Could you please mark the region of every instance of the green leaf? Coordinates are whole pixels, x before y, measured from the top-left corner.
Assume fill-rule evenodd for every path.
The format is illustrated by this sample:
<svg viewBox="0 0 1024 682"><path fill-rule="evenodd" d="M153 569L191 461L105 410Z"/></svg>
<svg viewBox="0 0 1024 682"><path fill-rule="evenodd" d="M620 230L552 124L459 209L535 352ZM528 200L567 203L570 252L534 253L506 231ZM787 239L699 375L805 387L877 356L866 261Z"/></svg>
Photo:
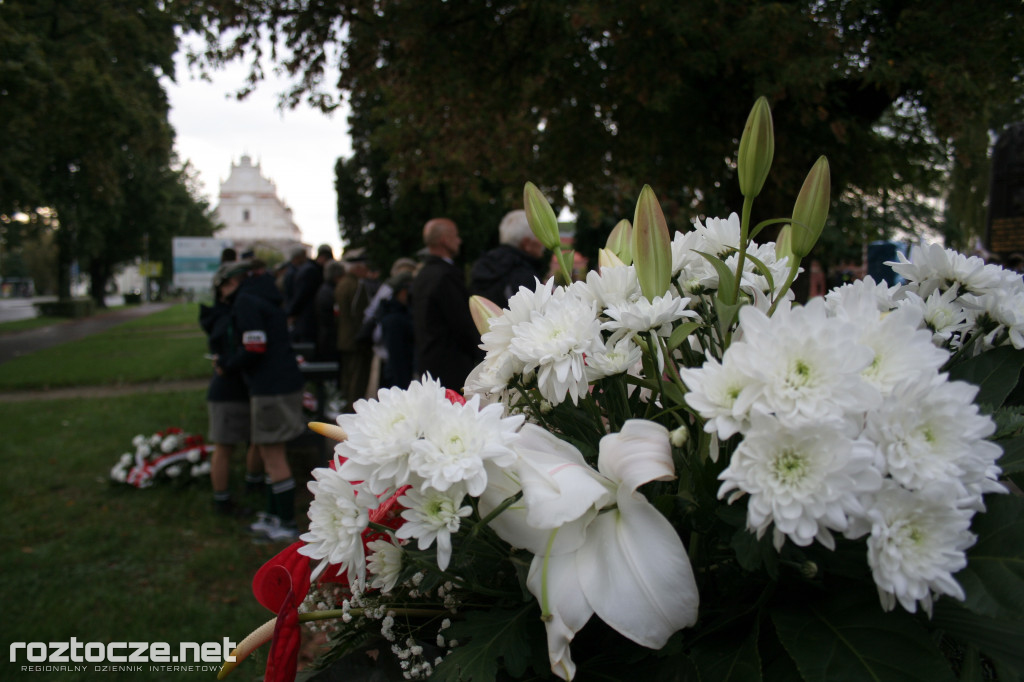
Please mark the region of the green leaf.
<svg viewBox="0 0 1024 682"><path fill-rule="evenodd" d="M745 634L731 630L721 637L707 638L701 640L693 649L692 658L700 672L701 679L719 682L761 682L762 678L760 656L758 652L758 628L756 624Z"/></svg>
<svg viewBox="0 0 1024 682"><path fill-rule="evenodd" d="M748 253L745 257L753 263L760 274L766 278L768 285L770 291L774 291L775 287L774 280L770 270L764 262Z"/></svg>
<svg viewBox="0 0 1024 682"><path fill-rule="evenodd" d="M990 350L953 366L949 371L950 379L963 380L979 386L980 390L976 400L979 405L1001 406L1020 380L1021 370L1024 365L1024 350L1017 350L1011 347L1005 346Z"/></svg>
<svg viewBox="0 0 1024 682"><path fill-rule="evenodd" d="M1018 437L1013 439L1004 441L997 441L997 444L1003 448L1003 454L997 462L1005 474L1011 474L1024 472L1024 437Z"/></svg>
<svg viewBox="0 0 1024 682"><path fill-rule="evenodd" d="M886 613L866 589L832 593L827 600L797 605L791 602L774 608L771 615L779 639L796 664L805 682L825 682L873 680L883 680L887 682L928 680L932 682L952 681L954 676L928 633L914 617L899 609Z"/></svg>
<svg viewBox="0 0 1024 682"><path fill-rule="evenodd" d="M771 533L767 533L759 539L756 534L742 527L733 536L730 543L730 548L735 552L737 560L741 567L748 571L757 571L763 569L773 578L777 577L779 556L772 543Z"/></svg>
<svg viewBox="0 0 1024 682"><path fill-rule="evenodd" d="M433 672L431 679L452 682L489 682L498 678L499 659L503 660L505 670L514 677L523 676L531 660L531 644L538 645L534 638L539 640L539 646L544 646L543 637L533 638L531 629L543 633L543 627L535 601L515 610L496 609L469 612L464 620L456 622L445 634L451 639L468 642L454 649Z"/></svg>
<svg viewBox="0 0 1024 682"><path fill-rule="evenodd" d="M702 326L702 322L688 322L678 325L673 331L667 342L667 346L670 351L678 348L691 333Z"/></svg>
<svg viewBox="0 0 1024 682"><path fill-rule="evenodd" d="M940 599L935 606L932 622L934 626L959 642L977 647L980 652L997 663L1016 671L1018 678L1024 667L1024 625L1023 620L1003 620L973 613L957 602L949 599Z"/></svg>
<svg viewBox="0 0 1024 682"><path fill-rule="evenodd" d="M706 259L715 269L719 277L718 294L716 301L722 301L723 303L734 304L736 300L725 300L732 297L732 293L735 289L735 275L729 268L726 263L714 255L696 250L693 250Z"/></svg>
<svg viewBox="0 0 1024 682"><path fill-rule="evenodd" d="M1021 619L1024 614L1024 498L1010 495L988 495L985 500L988 511L974 516L972 529L978 536L978 541L968 552L968 566L954 576L968 595L963 607L983 616L1007 619Z"/></svg>

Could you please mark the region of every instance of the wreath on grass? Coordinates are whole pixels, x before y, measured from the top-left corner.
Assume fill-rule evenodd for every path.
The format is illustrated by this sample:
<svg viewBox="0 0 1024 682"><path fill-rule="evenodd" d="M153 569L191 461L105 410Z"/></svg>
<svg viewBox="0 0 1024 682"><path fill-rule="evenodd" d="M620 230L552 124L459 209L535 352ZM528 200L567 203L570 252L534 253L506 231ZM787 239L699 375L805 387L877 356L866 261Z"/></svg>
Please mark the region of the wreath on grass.
<svg viewBox="0 0 1024 682"><path fill-rule="evenodd" d="M209 475L211 448L205 444L202 436L186 433L180 428L172 427L148 436L140 434L131 439L135 453L125 452L110 471L110 480L139 488L147 488L161 480L186 480Z"/></svg>

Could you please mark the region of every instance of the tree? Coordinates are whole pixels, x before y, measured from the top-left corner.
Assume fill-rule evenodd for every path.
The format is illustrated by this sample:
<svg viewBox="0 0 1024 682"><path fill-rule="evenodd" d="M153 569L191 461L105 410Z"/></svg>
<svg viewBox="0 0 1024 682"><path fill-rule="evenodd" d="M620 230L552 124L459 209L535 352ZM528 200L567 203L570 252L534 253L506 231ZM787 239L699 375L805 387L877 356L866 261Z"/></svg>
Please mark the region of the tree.
<svg viewBox="0 0 1024 682"><path fill-rule="evenodd" d="M253 0L209 0L190 4L192 27L206 35L208 50L197 59L210 66L245 55L256 57L251 78L259 79L264 51L297 80L284 98L292 105L304 99L327 110L349 95L357 151L344 170L348 178L363 178L359 191L371 203L421 195L495 201L503 208L517 205L524 180L533 180L558 203L570 201L561 192L571 184L573 208L595 226L610 218L629 217L642 183L653 185L674 228L701 214L721 215L741 205L733 176L739 131L754 99L764 93L772 101L779 151L757 217L787 216L804 175L819 153L829 156L839 213L872 223L882 211L889 221L907 213L928 215L923 199L952 180L950 195L973 197L969 202L956 202L959 239L980 232L983 175L959 172L985 166L987 132L1023 115L1024 29L1019 1L963 3L952 0L655 1L631 4L583 0L541 3L493 1L264 3ZM336 84L322 82L332 64L341 72Z"/></svg>
<svg viewBox="0 0 1024 682"><path fill-rule="evenodd" d="M171 184L182 178L170 170L174 134L167 120L168 102L159 78L173 75L173 55L177 48L176 19L159 0L93 3L82 0L9 0L0 4L0 52L6 58L0 76L0 91L5 99L0 118L0 134L14 142L0 151L0 213L34 212L43 207L57 212L58 293L63 299L70 295L69 265L76 260L93 275L93 295L102 306L102 293L115 265L142 254L143 217L151 223L166 208Z"/></svg>

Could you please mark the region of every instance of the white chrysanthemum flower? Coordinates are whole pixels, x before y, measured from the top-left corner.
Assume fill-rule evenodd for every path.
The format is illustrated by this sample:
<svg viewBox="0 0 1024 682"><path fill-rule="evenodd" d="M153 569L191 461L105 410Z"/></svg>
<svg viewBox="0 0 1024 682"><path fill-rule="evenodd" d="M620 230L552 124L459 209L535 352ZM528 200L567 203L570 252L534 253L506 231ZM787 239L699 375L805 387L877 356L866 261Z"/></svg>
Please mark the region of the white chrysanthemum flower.
<svg viewBox="0 0 1024 682"><path fill-rule="evenodd" d="M767 269L771 276L771 287L768 279L751 258L744 258L744 269L741 288L749 293L755 292L770 293L781 288L788 275L789 266L787 257L777 261L775 244L771 242L759 245L752 242L748 245L747 254L760 261ZM724 259L727 266L731 271L735 272L738 266L739 253L733 253ZM797 273L803 272L800 268ZM715 276L717 281L717 272Z"/></svg>
<svg viewBox="0 0 1024 682"><path fill-rule="evenodd" d="M874 443L884 460L884 470L894 481L911 490L920 490L938 482L956 494L952 502L964 507L980 508L982 493L1004 491L996 481L999 471L994 463L1002 453L1000 447L986 440L996 429L990 417L981 414L973 401L978 389L969 383L947 381L944 375L937 375L930 381L923 379L904 383L880 408L868 414L863 435Z"/></svg>
<svg viewBox="0 0 1024 682"><path fill-rule="evenodd" d="M482 334L480 348L485 351L485 359L472 370L466 382L466 394L486 396L503 392L515 375L520 374L528 382L532 377L532 372L527 371L526 364L510 350L518 325L529 322L535 314L543 315L545 308L555 291L553 280L549 279L545 284L537 280L533 292L523 287L508 300L508 308L500 315L488 319L488 331Z"/></svg>
<svg viewBox="0 0 1024 682"><path fill-rule="evenodd" d="M405 522L396 532L396 537L403 539L416 539L418 548L424 550L430 547L436 540L438 565L441 570L446 570L450 561L452 549L451 535L458 532L462 519L473 513L470 505L460 506L465 494L461 487L455 487L447 491L428 489L421 492L410 488L397 502L407 509L401 513Z"/></svg>
<svg viewBox="0 0 1024 682"><path fill-rule="evenodd" d="M983 297L984 308L990 319L996 324L996 328L986 336L986 340L990 346L995 345L995 340L1005 334L1010 345L1019 350L1024 348L1024 290L1015 290L1008 289L994 292Z"/></svg>
<svg viewBox="0 0 1024 682"><path fill-rule="evenodd" d="M931 244L921 247L915 246L911 248L909 259L901 253L897 253L898 262L887 262L895 272L905 277L924 299L937 289L957 288L961 294L965 293L980 294L1000 289L1010 281L1006 271L996 265L988 265L981 257L965 255L950 249L944 249L940 244Z"/></svg>
<svg viewBox="0 0 1024 682"><path fill-rule="evenodd" d="M306 544L299 549L300 553L320 562L311 576L317 578L329 564L337 565L339 574L347 571L350 584L361 587L365 578L365 564L362 534L369 524L368 504L377 505L377 498L366 490L357 496L357 488L337 471L326 467L313 469L314 480L309 482L308 487L314 496L308 511L310 522L308 531L300 537Z"/></svg>
<svg viewBox="0 0 1024 682"><path fill-rule="evenodd" d="M933 376L948 358L948 353L936 347L929 332L922 328L922 311L911 307L902 307L890 312L879 313L876 289L866 287L856 288L850 287L844 296L832 300L835 317L853 323L858 332L858 342L874 351L874 357L870 365L861 372L861 376L884 396L890 394L898 384L908 381L916 381L921 377Z"/></svg>
<svg viewBox="0 0 1024 682"><path fill-rule="evenodd" d="M421 437L424 426L433 422L436 410L450 404L439 381L429 379L410 383L408 389L381 389L376 400L358 400L354 406L355 414L338 416L338 422L348 435L347 440L336 445L337 467L350 480L361 480L376 496L395 489L409 482L409 459L414 443Z"/></svg>
<svg viewBox="0 0 1024 682"><path fill-rule="evenodd" d="M488 405L479 410L479 396L474 396L464 406L446 402L435 406L429 423L423 424L422 437L413 443L409 459L409 470L420 483L421 488L431 487L443 491L457 484L464 484L470 495L479 496L487 486L486 461L492 461L500 467L514 463L515 455L510 445L519 437L516 431L525 419L521 414L503 418L504 408L498 404Z"/></svg>
<svg viewBox="0 0 1024 682"><path fill-rule="evenodd" d="M594 305L559 290L553 294L541 313L532 315L530 321L516 324L510 344L511 351L523 363L525 372L535 372L539 391L543 397L555 404L563 402L568 394L575 405L588 388L585 370L586 356L599 352L604 349Z"/></svg>
<svg viewBox="0 0 1024 682"><path fill-rule="evenodd" d="M741 230L740 218L734 213L727 219L708 218L705 226L699 219L694 221L694 230L685 233L677 232L672 241L672 271L673 277L679 276L685 290L692 291L699 287L717 289L717 273L699 251L725 260L729 253L738 250Z"/></svg>
<svg viewBox="0 0 1024 682"><path fill-rule="evenodd" d="M850 298L861 300L866 297L874 300L878 312L887 312L896 307L898 298L902 296L901 285L890 286L884 281L876 283L870 275L863 279L850 282L830 290L825 296L826 306L830 313L834 314L837 309L841 307L846 300Z"/></svg>
<svg viewBox="0 0 1024 682"><path fill-rule="evenodd" d="M367 543L366 548L371 552L366 561L368 573L372 576L370 587L378 589L384 593L390 592L397 583L403 563L404 550L400 547L385 539L378 539Z"/></svg>
<svg viewBox="0 0 1024 682"><path fill-rule="evenodd" d="M672 333L672 323L685 317L698 317L697 313L686 309L690 299L670 295L658 296L652 301L642 297L631 303L609 306L604 312L610 319L602 324L601 328L614 331L613 338L617 339L623 335L653 331L660 336L667 337Z"/></svg>
<svg viewBox="0 0 1024 682"><path fill-rule="evenodd" d="M799 546L806 546L816 539L827 548L834 549L834 540L830 531L846 531L849 523L848 515L863 515L861 496L879 489L882 481L881 474L874 465L875 455L870 443L849 437L840 422L806 422L795 428L787 428L771 417L755 413L749 430L733 455L729 465L719 476L723 483L718 492L719 498L729 496L730 503L744 494L749 494L747 526L760 537L774 524L773 539L776 549L780 549L786 536Z"/></svg>
<svg viewBox="0 0 1024 682"><path fill-rule="evenodd" d="M892 611L897 600L909 612L916 612L917 602L930 616L934 596L944 594L963 600L965 596L962 588L952 576L967 565L965 552L977 540L970 530L971 513L953 507L943 486L934 486L924 491L913 493L890 483L878 494L866 515L871 525L871 534L867 541L868 559L883 608Z"/></svg>
<svg viewBox="0 0 1024 682"><path fill-rule="evenodd" d="M614 306L621 306L630 304L643 297L639 282L633 265L627 266L604 267L597 271L588 272L585 282L577 282L573 284L571 289L572 293L585 301L595 303L598 309L603 309Z"/></svg>
<svg viewBox="0 0 1024 682"><path fill-rule="evenodd" d="M897 303L900 308L912 308L920 311L924 323L932 332L932 343L943 348L958 346L961 335L968 331L970 327L967 313L958 298L956 289L952 288L945 291L935 290L925 300L912 291L903 291Z"/></svg>
<svg viewBox="0 0 1024 682"><path fill-rule="evenodd" d="M718 434L724 440L749 427L749 409L761 393L761 384L754 381L752 377L740 371L734 363L721 364L712 357L700 368L680 368L679 373L689 390L685 397L687 403L692 407L706 420L705 431Z"/></svg>
<svg viewBox="0 0 1024 682"><path fill-rule="evenodd" d="M587 375L590 382L601 378L629 371L642 361L642 349L628 336L615 341L607 341L603 350L587 357Z"/></svg>
<svg viewBox="0 0 1024 682"><path fill-rule="evenodd" d="M762 384L762 392L755 409L776 414L784 424L797 419L820 420L830 418L842 418L848 414L862 412L880 404L881 394L864 380L860 373L872 363L874 352L857 341L857 329L850 323L827 316L823 299L813 299L805 306L789 309L781 308L770 318L751 306L741 308L739 318L744 337L741 342L734 342L725 353L723 363L736 363L739 371Z"/></svg>

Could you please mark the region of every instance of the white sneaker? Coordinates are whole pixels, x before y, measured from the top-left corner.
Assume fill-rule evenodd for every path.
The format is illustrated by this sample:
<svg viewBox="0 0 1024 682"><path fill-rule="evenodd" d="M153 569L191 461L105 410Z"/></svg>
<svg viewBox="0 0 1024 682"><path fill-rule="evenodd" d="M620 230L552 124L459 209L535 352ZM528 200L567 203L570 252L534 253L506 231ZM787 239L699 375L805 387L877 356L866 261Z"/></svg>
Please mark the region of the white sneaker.
<svg viewBox="0 0 1024 682"><path fill-rule="evenodd" d="M249 525L248 529L251 534L265 536L271 527L280 525L280 518L265 512L258 512L256 521Z"/></svg>
<svg viewBox="0 0 1024 682"><path fill-rule="evenodd" d="M279 519L274 519L278 521L278 525L267 530L266 535L271 541L292 543L298 540L300 534L294 522L288 523L281 522Z"/></svg>

